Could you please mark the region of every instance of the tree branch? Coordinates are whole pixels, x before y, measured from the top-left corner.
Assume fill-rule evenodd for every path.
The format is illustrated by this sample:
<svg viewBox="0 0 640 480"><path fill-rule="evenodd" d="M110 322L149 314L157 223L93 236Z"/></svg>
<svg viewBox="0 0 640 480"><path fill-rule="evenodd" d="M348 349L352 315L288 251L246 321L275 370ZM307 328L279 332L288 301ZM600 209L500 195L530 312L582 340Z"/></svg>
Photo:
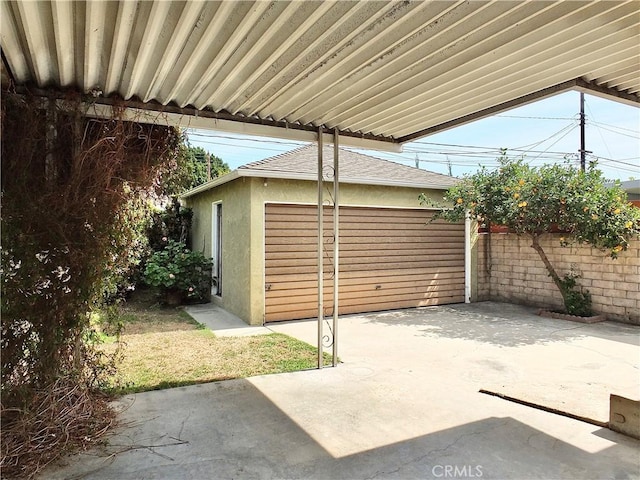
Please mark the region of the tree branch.
<svg viewBox="0 0 640 480"><path fill-rule="evenodd" d="M554 283L558 289L563 299L563 302L566 306L566 295L561 280L547 256L539 242L540 234L531 234L532 239L532 243L531 247L537 252L544 264L548 272Z"/></svg>

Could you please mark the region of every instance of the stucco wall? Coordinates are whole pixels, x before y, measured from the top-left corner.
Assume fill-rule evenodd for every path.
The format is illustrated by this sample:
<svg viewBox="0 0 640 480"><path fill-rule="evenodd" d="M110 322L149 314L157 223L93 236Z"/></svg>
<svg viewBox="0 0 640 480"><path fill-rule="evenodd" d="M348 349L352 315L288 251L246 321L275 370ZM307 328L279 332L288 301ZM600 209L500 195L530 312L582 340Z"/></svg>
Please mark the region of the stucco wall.
<svg viewBox="0 0 640 480"><path fill-rule="evenodd" d="M212 203L221 201L223 206L222 240L221 244L223 261L222 266L223 292L220 298L214 297L213 301L232 313L247 320L251 317L250 305L246 300L251 295L251 289L248 280L250 276L250 260L248 254L251 250L252 240L252 233L251 229L252 215L249 201L251 184L250 179L241 178L232 182L225 184L196 196L188 198L186 204L194 210L192 233L193 250L202 251L208 257L212 256L211 244L212 232Z"/></svg>
<svg viewBox="0 0 640 480"><path fill-rule="evenodd" d="M253 178L243 177L187 199L187 205L194 209L193 246L195 250L204 250L207 256L211 256L211 203L218 201L223 202L223 229L222 233L223 265L223 294L221 298L213 298L216 303L253 325L262 324L264 315L264 204L269 202L317 204L317 183L310 181ZM340 195L340 204L354 206L421 207L417 196L423 192L434 200L442 201L442 192L408 188L341 184ZM331 201L333 185L327 182L324 192L325 202Z"/></svg>
<svg viewBox="0 0 640 480"><path fill-rule="evenodd" d="M573 269L581 275L579 282L591 292L595 312L605 314L611 319L640 324L640 241L635 240L627 251L621 252L618 259L614 260L598 249L582 245L561 248L559 241L560 234L548 234L541 238L541 244L558 273L562 275ZM477 299L506 301L548 308L563 308L560 294L550 278L538 255L531 247L530 239L512 234L494 234L490 235L490 252L487 248L488 234L478 235Z"/></svg>

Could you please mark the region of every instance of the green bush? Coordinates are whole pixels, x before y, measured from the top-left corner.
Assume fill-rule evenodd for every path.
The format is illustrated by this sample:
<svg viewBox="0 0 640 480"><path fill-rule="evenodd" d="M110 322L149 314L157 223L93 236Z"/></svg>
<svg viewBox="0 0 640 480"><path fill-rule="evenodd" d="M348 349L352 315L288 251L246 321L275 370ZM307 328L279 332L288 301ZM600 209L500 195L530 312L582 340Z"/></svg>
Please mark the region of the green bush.
<svg viewBox="0 0 640 480"><path fill-rule="evenodd" d="M172 292L181 292L186 299L193 300L204 300L210 287L212 262L201 253L189 250L184 243L173 240L167 238L166 245L162 250L154 252L148 260L144 273L144 281L149 285L159 288L163 293Z"/></svg>
<svg viewBox="0 0 640 480"><path fill-rule="evenodd" d="M571 315L582 316L587 317L593 315L592 306L592 300L590 292L578 285L577 280L580 276L572 272L564 275L560 282L562 286L565 303L566 312Z"/></svg>
<svg viewBox="0 0 640 480"><path fill-rule="evenodd" d="M147 231L148 243L152 251L161 251L166 245L168 239L183 243L190 249L191 244L190 233L192 223L193 211L189 208L182 207L175 198L172 202L165 210L153 213Z"/></svg>

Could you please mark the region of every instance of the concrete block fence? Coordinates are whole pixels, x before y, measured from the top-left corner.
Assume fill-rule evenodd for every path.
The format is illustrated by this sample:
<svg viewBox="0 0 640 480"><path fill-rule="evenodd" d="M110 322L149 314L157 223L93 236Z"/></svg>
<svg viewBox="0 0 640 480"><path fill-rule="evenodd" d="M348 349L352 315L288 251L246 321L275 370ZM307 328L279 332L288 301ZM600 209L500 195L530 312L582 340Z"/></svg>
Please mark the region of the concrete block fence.
<svg viewBox="0 0 640 480"><path fill-rule="evenodd" d="M579 283L591 292L595 313L606 315L608 319L640 325L640 241L634 240L627 251L621 253L615 261L601 251L590 246L578 245L567 247L560 246L560 234L545 234L540 242L559 275L563 275L572 269L581 276ZM554 309L561 309L563 305L560 294L547 272L537 253L531 246L531 240L524 236L520 237L514 234L493 233L477 235L477 301L494 300ZM488 249L489 235L491 244Z"/></svg>

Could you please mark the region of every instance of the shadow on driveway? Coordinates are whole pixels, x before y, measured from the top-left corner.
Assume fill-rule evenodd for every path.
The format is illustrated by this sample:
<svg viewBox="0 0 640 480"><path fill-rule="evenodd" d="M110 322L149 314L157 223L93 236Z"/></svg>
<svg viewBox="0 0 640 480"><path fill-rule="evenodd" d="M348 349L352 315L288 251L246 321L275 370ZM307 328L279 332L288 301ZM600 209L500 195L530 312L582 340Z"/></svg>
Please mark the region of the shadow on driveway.
<svg viewBox="0 0 640 480"><path fill-rule="evenodd" d="M301 388L295 398L282 392L274 384L285 376L273 376L264 381L238 380L138 394L123 399L128 406L122 415L123 425L104 450L76 456L66 468L46 471L43 479L138 479L142 478L183 479L281 478L292 479L454 478L554 478L630 478L637 469L633 453L636 444L619 436L612 442L591 434L582 426L582 435L591 437L580 447L511 416L443 420L428 410L409 415L401 409L387 409L368 398L365 409L361 398L348 399L343 393L334 393L343 405L338 412L329 397L331 390L340 386L354 394L362 390L357 385L345 386L342 376L329 374L323 381L328 391L322 395L314 378L309 383L303 376L319 378L319 371L296 375ZM320 403L314 405L308 393L315 393ZM572 424L569 419L560 419L559 423Z"/></svg>

